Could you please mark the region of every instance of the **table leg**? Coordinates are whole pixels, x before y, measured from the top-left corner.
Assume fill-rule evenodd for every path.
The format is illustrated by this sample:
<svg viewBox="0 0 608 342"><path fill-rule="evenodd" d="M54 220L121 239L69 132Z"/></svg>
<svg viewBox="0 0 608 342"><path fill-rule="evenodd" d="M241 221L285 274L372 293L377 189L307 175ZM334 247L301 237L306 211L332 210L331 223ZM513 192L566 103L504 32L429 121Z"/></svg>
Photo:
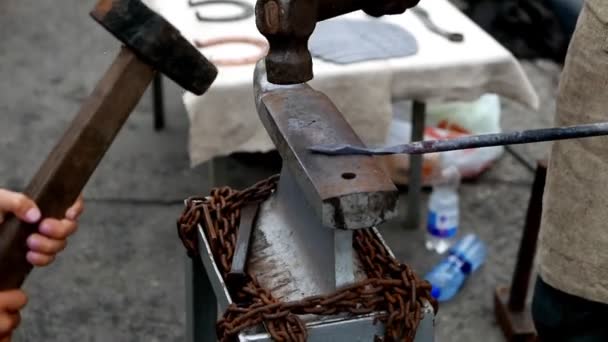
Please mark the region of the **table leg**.
<svg viewBox="0 0 608 342"><path fill-rule="evenodd" d="M159 72L158 72L154 78L153 85L153 100L154 122L154 127L157 132L165 128L164 98L162 76Z"/></svg>
<svg viewBox="0 0 608 342"><path fill-rule="evenodd" d="M186 342L200 342L213 341L217 340L215 326L218 318L217 301L209 279L201 261L197 259L191 259L186 255L186 338Z"/></svg>
<svg viewBox="0 0 608 342"><path fill-rule="evenodd" d="M410 166L408 188L408 201L406 228L413 229L417 229L420 225L420 204L422 185L422 179L423 155L410 155ZM423 140L426 115L426 102L414 101L412 111L412 128L411 141L419 141Z"/></svg>

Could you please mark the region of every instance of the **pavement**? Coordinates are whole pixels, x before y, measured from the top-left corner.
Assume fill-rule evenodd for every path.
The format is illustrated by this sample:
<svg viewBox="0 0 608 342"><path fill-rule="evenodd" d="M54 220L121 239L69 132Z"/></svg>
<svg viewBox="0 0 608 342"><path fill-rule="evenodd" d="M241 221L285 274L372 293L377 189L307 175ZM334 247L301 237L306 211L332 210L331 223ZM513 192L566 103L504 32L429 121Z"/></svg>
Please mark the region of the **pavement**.
<svg viewBox="0 0 608 342"><path fill-rule="evenodd" d="M25 286L31 301L23 312L23 321L14 341L183 341L185 337L185 255L176 233L175 222L182 209L181 201L188 196L208 193L210 165L190 169L187 151L188 121L178 88L169 82L166 87L167 128L160 132L153 131L151 97L146 94L85 189L86 211L81 220L80 230L70 241L69 247L52 266L34 271ZM59 2L47 0L38 1L3 0L0 6L0 187L22 190L76 113L82 101L91 91L118 51L119 45L111 36L88 17L93 1L66 0ZM508 153L497 164L477 181L463 184L461 188L462 230L478 233L488 244L490 253L486 265L470 279L461 293L452 301L442 306L437 321L437 341L504 341L493 317L492 294L495 286L508 284L511 276L532 181L533 173ZM523 65L541 97L542 104L540 112L532 112L508 101L503 102L502 126L507 130L551 125L560 67L548 61L525 61ZM424 230L404 230L397 220L380 227L399 259L410 264L420 273L428 271L438 258L424 251ZM257 157L247 159L232 157L219 159L214 165L216 184L244 187L276 171L276 164L255 163ZM546 156L547 144L513 147L529 163Z"/></svg>

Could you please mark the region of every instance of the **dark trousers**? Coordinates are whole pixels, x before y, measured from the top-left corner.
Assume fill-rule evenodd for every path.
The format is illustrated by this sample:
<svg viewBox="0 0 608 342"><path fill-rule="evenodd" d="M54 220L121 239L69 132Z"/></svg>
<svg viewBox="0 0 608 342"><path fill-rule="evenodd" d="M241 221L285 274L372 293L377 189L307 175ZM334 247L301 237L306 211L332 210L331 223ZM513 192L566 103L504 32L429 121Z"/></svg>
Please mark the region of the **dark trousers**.
<svg viewBox="0 0 608 342"><path fill-rule="evenodd" d="M565 293L550 286L539 277L536 283L532 307L532 312L536 328L541 342L608 342L608 304L599 303L586 300L582 298Z"/></svg>
<svg viewBox="0 0 608 342"><path fill-rule="evenodd" d="M582 9L584 2L583 0L548 0L548 2L551 7L555 12L567 34L571 36L575 29L576 24L579 14Z"/></svg>

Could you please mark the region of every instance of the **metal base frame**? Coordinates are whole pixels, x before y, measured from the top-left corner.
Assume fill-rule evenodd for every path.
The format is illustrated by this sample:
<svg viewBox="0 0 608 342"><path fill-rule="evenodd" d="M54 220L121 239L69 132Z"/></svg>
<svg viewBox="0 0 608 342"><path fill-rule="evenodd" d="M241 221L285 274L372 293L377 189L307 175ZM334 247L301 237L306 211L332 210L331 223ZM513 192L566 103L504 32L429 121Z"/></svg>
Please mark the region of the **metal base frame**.
<svg viewBox="0 0 608 342"><path fill-rule="evenodd" d="M217 340L215 325L221 313L231 304L232 300L213 257L203 229L199 225L198 232L200 251L200 259L194 261L186 256L186 288L187 326L186 342L204 342ZM320 321L307 321L309 341L373 341L375 336L382 336L384 332L383 324L375 324L375 314L355 317L328 317ZM415 342L434 342L434 310L428 303L423 309L424 318L420 324ZM358 270L358 265L352 263L352 259L344 255L336 259L334 273L337 287L341 286L341 281L347 283L352 281L348 275L355 275ZM306 201L300 196L291 193L297 186L287 175L279 185L285 193L291 199L283 198L292 207L305 205ZM271 341L269 334L265 333L263 327L257 327L238 336L240 341ZM352 232L335 231L333 252L339 255L347 244L352 258L351 238L339 235ZM310 209L300 207L302 213L290 218L292 222L310 213ZM209 164L211 184L215 184L213 163ZM393 254L378 231L374 229L380 240L391 254ZM271 201L267 201L264 205L267 209L272 206ZM307 220L308 224L312 224L316 217L312 217ZM320 227L329 233L334 231L324 227ZM263 218L258 220L258 225L263 223ZM345 269L339 269L339 265L345 265ZM362 279L360 272L357 279ZM252 243L252 251L256 250ZM251 255L251 259L255 259L255 255ZM285 197L280 193L275 195Z"/></svg>
<svg viewBox="0 0 608 342"><path fill-rule="evenodd" d="M510 296L509 298L510 289L505 287L499 287L494 294L494 308L495 314L498 324L502 330L507 342L536 342L536 332L532 317L530 308L526 307L519 311L514 311L509 307Z"/></svg>
<svg viewBox="0 0 608 342"><path fill-rule="evenodd" d="M191 259L186 255L185 259L186 291L186 342L192 342L213 341L217 339L216 336L215 324L218 317L218 309L216 297L209 278L201 260Z"/></svg>
<svg viewBox="0 0 608 342"><path fill-rule="evenodd" d="M213 259L203 228L199 226L198 231L201 260L187 260L187 329L187 342L207 342L216 340L215 325L218 318L218 312L223 312L232 301L218 268ZM306 324L309 334L308 341L313 342L340 341L374 341L375 336L381 336L385 333L383 325L375 322L375 314L352 317L330 317L320 321L310 321ZM434 310L428 303L423 309L424 318L421 322L417 332L415 342L434 342ZM264 332L261 326L239 335L239 341L272 342L270 335Z"/></svg>

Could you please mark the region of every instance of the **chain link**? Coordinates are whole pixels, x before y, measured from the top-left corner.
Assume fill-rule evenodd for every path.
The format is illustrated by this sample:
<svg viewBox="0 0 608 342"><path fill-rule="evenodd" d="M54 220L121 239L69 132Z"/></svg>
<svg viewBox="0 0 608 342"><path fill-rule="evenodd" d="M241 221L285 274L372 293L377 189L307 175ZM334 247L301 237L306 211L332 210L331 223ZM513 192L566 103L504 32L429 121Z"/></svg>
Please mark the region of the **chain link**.
<svg viewBox="0 0 608 342"><path fill-rule="evenodd" d="M370 229L356 230L353 237L353 246L362 264L368 278L362 281L325 296L315 296L292 302L282 302L272 296L271 292L261 287L255 276L249 274L248 282L240 289L232 289L234 303L230 305L217 324L218 339L222 342L235 341L239 332L263 323L273 340L280 342L305 342L308 336L305 325L299 316L307 314L326 316L348 313L354 315L378 313L377 320L385 324L385 337L377 337L375 341L413 341L419 324L422 319L422 308L425 301L431 303L437 313L437 304L430 294L431 288L429 283L421 279L406 265L400 263L390 255L383 244ZM279 177L275 175L243 191L239 191L226 187L213 189L209 197L191 197L186 202L186 207L178 222L178 233L191 258L198 257L198 241L196 228L199 223L203 226L216 262L224 279L230 270L235 247L241 208L248 204L266 200L276 188Z"/></svg>

